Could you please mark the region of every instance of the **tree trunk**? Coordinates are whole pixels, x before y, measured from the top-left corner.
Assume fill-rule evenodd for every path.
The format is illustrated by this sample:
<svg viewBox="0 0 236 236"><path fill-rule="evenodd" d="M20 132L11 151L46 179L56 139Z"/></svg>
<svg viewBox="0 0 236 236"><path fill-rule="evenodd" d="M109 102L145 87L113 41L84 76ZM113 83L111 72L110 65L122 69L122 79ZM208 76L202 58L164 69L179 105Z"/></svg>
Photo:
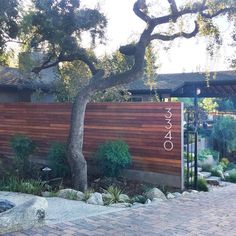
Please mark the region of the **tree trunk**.
<svg viewBox="0 0 236 236"><path fill-rule="evenodd" d="M88 90L82 89L84 90L79 92L73 104L72 112L71 117L71 124L68 143L68 159L71 169L72 178L73 184L73 188L84 192L87 188L87 165L86 161L82 152L83 146L84 125L84 121L86 106L90 98L90 94Z"/></svg>

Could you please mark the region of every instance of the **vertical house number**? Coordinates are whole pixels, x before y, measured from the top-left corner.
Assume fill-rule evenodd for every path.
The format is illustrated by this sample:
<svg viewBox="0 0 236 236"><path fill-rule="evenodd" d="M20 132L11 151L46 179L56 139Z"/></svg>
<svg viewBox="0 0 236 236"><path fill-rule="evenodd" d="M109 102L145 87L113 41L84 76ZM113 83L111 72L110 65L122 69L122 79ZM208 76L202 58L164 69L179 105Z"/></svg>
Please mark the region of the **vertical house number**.
<svg viewBox="0 0 236 236"><path fill-rule="evenodd" d="M163 145L165 150L168 151L172 151L174 147L172 140L172 132L171 127L172 129L172 122L171 124L172 119L172 115L173 115L171 111L171 108L165 108L166 111L165 118L166 123L165 128L167 131L167 132L164 138L164 143Z"/></svg>

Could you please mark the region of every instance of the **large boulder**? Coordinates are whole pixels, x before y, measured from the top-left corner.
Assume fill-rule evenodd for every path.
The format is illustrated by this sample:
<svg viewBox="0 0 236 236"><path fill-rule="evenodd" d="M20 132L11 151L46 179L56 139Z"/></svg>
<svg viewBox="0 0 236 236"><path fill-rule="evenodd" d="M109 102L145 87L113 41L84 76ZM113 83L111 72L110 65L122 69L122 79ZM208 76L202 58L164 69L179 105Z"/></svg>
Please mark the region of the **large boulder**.
<svg viewBox="0 0 236 236"><path fill-rule="evenodd" d="M82 201L84 197L84 193L83 193L79 191L77 191L73 189L68 188L66 189L62 189L58 191L57 196L63 198L73 200L77 200Z"/></svg>
<svg viewBox="0 0 236 236"><path fill-rule="evenodd" d="M154 188L150 190L145 194L148 199L153 200L155 198L161 199L163 200L167 200L166 196L165 195L162 191L157 188Z"/></svg>
<svg viewBox="0 0 236 236"><path fill-rule="evenodd" d="M17 231L18 231L30 228L34 226L39 226L43 225L46 214L46 210L48 206L48 203L46 199L41 197L34 197L34 198L20 205L16 206L9 210L2 213L0 213L0 234L8 232Z"/></svg>
<svg viewBox="0 0 236 236"><path fill-rule="evenodd" d="M1 213L10 209L14 207L15 205L15 204L9 201L4 199L0 199L0 213Z"/></svg>
<svg viewBox="0 0 236 236"><path fill-rule="evenodd" d="M95 205L102 205L103 207L104 203L103 200L102 195L101 193L95 192L96 193L92 193L90 197L87 201L87 203Z"/></svg>

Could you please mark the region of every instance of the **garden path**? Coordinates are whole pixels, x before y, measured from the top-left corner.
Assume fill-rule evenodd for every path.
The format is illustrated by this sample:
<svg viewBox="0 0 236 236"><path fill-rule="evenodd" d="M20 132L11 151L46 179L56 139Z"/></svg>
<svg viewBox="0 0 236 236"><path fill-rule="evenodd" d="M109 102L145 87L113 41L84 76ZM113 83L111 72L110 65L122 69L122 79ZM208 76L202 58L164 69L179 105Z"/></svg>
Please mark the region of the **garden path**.
<svg viewBox="0 0 236 236"><path fill-rule="evenodd" d="M43 235L49 236L56 235L73 235L84 236L115 235L134 236L145 235L150 236L154 235L167 236L177 235L182 236L186 235L205 236L203 235L212 236L210 235L218 236L222 235L227 236L236 236L235 219L236 221L236 185L233 184L226 187L216 189L208 193L197 193L160 203L147 205L143 207L134 208L118 212L105 214L53 225L49 225L44 227L32 229L20 232L8 234L7 235L21 236L32 235L36 236Z"/></svg>

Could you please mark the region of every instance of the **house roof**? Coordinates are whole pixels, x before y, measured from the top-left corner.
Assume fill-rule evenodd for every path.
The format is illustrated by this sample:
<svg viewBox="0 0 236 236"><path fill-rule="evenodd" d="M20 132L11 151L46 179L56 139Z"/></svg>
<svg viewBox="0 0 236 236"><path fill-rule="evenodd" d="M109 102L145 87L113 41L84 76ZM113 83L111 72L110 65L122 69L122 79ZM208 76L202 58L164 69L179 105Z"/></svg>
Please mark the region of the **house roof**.
<svg viewBox="0 0 236 236"><path fill-rule="evenodd" d="M39 82L40 81L35 81L29 78L25 78L25 77L17 68L13 68L0 66L0 88L7 88L22 89L35 90L41 88L39 89L47 90L47 88L44 84Z"/></svg>
<svg viewBox="0 0 236 236"><path fill-rule="evenodd" d="M156 81L156 85L153 90L160 94L164 94L168 93L172 96L194 96L193 90L190 88L198 87L202 89L201 96L223 96L232 95L236 96L236 71L221 71L219 72L210 72L209 74L203 73L189 73L167 74L161 74L157 76ZM134 94L143 93L150 94L150 85L145 84L144 80L138 80L129 84L127 88Z"/></svg>

